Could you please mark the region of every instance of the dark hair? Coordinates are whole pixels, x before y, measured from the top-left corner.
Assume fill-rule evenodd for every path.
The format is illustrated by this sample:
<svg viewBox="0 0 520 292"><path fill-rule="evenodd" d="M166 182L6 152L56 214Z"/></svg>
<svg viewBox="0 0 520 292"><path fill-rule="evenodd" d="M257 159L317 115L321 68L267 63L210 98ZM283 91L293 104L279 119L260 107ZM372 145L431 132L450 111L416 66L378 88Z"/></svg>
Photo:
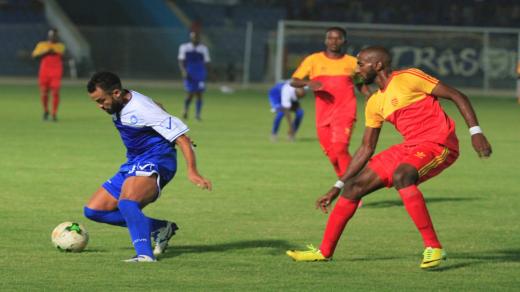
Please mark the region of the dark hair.
<svg viewBox="0 0 520 292"><path fill-rule="evenodd" d="M102 72L98 72L93 75L87 85L87 90L90 94L95 91L97 86L103 90L103 91L108 92L112 91L116 89L122 89L122 85L120 79L115 73L109 72L104 71Z"/></svg>
<svg viewBox="0 0 520 292"><path fill-rule="evenodd" d="M330 27L326 30L326 34L327 33L331 31L336 31L340 32L343 36L344 39L346 39L347 34L345 29L341 27L335 26L334 27Z"/></svg>

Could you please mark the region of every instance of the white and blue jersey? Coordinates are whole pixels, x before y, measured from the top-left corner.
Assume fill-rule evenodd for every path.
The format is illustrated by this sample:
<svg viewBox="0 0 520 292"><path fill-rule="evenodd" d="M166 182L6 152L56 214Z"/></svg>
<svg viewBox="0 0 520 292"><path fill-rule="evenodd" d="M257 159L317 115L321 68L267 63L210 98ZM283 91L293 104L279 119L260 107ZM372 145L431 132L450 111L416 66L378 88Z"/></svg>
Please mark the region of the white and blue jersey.
<svg viewBox="0 0 520 292"><path fill-rule="evenodd" d="M274 111L280 110L281 108L290 109L294 103L298 102L298 99L295 88L291 86L289 81L284 81L276 84L270 89L269 94L269 99L271 106L271 110Z"/></svg>
<svg viewBox="0 0 520 292"><path fill-rule="evenodd" d="M206 63L210 63L210 57L208 48L204 45L200 43L196 45L190 42L179 45L178 60L183 62L187 74L187 78L185 80L185 85L186 89L190 92L203 91L205 86L204 83L207 77Z"/></svg>
<svg viewBox="0 0 520 292"><path fill-rule="evenodd" d="M118 131L127 150L127 162L121 165L118 173L113 177L103 184L104 188L115 197L119 198L122 185L127 177L132 176L150 176L157 173L159 190L167 184L174 176L177 168L176 157L176 152L173 142L180 136L189 130L187 126L179 119L170 115L160 107L150 98L134 91L130 91L131 97L129 101L120 112L112 115L114 124Z"/></svg>

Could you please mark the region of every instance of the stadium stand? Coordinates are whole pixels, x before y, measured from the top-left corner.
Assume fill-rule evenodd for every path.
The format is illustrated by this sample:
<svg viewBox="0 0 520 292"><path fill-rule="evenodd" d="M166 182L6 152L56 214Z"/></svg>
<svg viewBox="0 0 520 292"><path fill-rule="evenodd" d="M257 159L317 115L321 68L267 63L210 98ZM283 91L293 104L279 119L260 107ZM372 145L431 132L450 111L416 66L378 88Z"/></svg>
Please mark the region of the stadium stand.
<svg viewBox="0 0 520 292"><path fill-rule="evenodd" d="M444 0L426 2L411 0L289 0L285 1L271 0L119 0L56 0L90 45L92 54L92 70L107 69L118 71L123 77L168 79L179 77L176 54L180 44L187 41L190 22L197 23L202 29L203 40L209 47L214 71L220 80L233 80L240 75L243 64L247 23L253 23L253 43L251 55L251 82L271 80L267 73L272 65L270 61L278 20L310 20L383 24L443 25L458 26L520 27L520 2L513 0L502 0L500 5L494 5L493 1L467 0L456 1ZM48 26L43 7L46 1L40 0L0 0L0 39L5 54L0 57L0 75L35 75L38 63L27 57L35 43L45 37Z"/></svg>
<svg viewBox="0 0 520 292"><path fill-rule="evenodd" d="M59 3L70 18L90 43L92 51L94 70L104 69L117 71L123 77L130 76L140 78L171 78L175 76L177 65L177 49L180 43L184 42L187 36L187 29L166 5L165 1L159 0L144 0L126 1L122 0L106 1L102 0L74 1L60 0ZM83 11L96 11L98 17L92 17Z"/></svg>
<svg viewBox="0 0 520 292"><path fill-rule="evenodd" d="M11 75L15 76L26 75L35 75L38 69L38 64L31 59L30 55L33 48L37 41L46 37L47 26L45 22L43 7L39 1L27 0L2 0L0 3L0 41L3 53L0 56L0 75Z"/></svg>

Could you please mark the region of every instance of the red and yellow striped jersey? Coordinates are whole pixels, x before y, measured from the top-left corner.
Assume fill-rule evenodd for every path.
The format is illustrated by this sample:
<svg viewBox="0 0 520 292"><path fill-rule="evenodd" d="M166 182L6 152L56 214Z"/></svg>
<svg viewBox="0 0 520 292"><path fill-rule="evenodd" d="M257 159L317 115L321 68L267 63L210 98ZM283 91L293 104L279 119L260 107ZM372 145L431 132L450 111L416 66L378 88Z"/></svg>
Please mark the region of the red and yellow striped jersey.
<svg viewBox="0 0 520 292"><path fill-rule="evenodd" d="M292 77L302 79L308 76L310 80L314 80L322 83L322 89L315 91L316 103L316 120L317 126L321 126L329 124L333 119L346 116L355 120L356 112L356 103L354 91L354 86L352 78L355 72L357 61L355 57L345 54L342 58L334 59L327 57L323 51L307 56L293 74Z"/></svg>
<svg viewBox="0 0 520 292"><path fill-rule="evenodd" d="M371 96L367 102L365 110L366 126L374 128L380 128L385 120L393 124L398 132L404 137L405 143L414 144L420 142L429 141L445 145L450 148L457 147L456 139L453 139L455 132L455 125L452 119L445 113L436 97L430 94L439 81L435 78L418 69L413 68L399 71L393 71L385 88L378 91Z"/></svg>

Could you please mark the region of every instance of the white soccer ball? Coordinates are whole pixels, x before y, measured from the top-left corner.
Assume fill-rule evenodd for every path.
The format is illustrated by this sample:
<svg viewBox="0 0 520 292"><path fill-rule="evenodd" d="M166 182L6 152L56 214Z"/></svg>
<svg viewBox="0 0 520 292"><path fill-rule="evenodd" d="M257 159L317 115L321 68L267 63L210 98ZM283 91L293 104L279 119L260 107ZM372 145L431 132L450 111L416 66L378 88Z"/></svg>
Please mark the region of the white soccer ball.
<svg viewBox="0 0 520 292"><path fill-rule="evenodd" d="M61 251L74 252L79 252L83 250L86 246L88 242L89 238L88 232L83 225L73 222L63 222L56 227L52 232L51 236L52 242L56 248Z"/></svg>

